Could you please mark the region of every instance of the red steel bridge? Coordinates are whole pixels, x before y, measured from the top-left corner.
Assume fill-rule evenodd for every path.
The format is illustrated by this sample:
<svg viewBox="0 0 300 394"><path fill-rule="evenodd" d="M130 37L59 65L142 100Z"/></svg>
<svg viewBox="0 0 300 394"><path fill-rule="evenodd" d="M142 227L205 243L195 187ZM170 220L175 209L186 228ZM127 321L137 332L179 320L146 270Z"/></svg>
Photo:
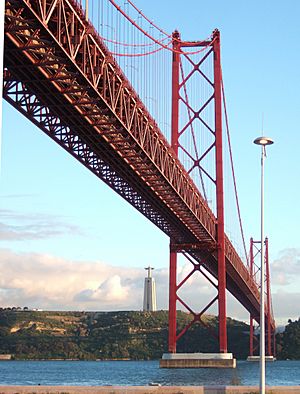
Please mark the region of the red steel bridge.
<svg viewBox="0 0 300 394"><path fill-rule="evenodd" d="M176 343L193 323L204 323L202 316L214 302L218 305L219 329L217 337L220 352L227 352L226 315L226 289L250 312L250 353L253 352L253 320L259 321L260 291L253 257L260 252L261 245L251 241L250 262L244 261L225 232L224 178L223 169L224 139L223 122L228 127L220 59L220 33L216 29L209 38L201 41L182 41L178 31L169 36L138 10L130 0L121 5L112 0L90 3L73 0L5 0L4 78L3 97L14 107L170 237L169 338L169 352L176 352ZM181 295L180 290L195 273L202 273L216 290L216 296L199 312L194 310ZM275 324L272 312L269 272L267 268L266 326L268 343L267 352L271 355ZM191 264L191 271L179 282L177 275L177 254L183 254ZM180 333L177 327L176 310L180 305L191 313L191 321ZM151 75L145 60L156 56L155 68L164 63L169 68L164 75L152 69ZM170 109L170 121L159 121L153 108L164 106ZM161 53L167 53L170 60L169 64L162 60ZM161 95L155 93L154 85L164 90ZM162 132L162 128L170 130L169 140ZM237 210L239 215L238 199L236 194ZM268 268L268 252L265 262Z"/></svg>

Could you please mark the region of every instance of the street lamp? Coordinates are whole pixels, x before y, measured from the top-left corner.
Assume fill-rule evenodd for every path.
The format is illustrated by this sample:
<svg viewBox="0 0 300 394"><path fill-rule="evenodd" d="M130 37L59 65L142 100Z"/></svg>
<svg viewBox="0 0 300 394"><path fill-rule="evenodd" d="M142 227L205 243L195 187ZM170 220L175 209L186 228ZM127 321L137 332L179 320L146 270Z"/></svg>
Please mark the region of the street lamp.
<svg viewBox="0 0 300 394"><path fill-rule="evenodd" d="M261 185L261 277L260 300L260 394L265 394L265 280L264 249L264 162L266 155L266 146L273 144L273 139L266 137L259 137L252 141L256 144L261 146Z"/></svg>

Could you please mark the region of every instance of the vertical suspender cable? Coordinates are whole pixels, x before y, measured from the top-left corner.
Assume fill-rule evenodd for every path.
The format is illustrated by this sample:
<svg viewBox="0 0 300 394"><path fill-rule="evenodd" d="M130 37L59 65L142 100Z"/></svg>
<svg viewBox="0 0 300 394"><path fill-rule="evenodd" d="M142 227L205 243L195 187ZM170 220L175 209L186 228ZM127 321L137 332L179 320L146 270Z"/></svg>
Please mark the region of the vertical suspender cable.
<svg viewBox="0 0 300 394"><path fill-rule="evenodd" d="M248 267L249 265L248 256L247 251L244 234L243 228L239 203L237 189L235 173L234 168L230 137L229 126L226 103L224 87L222 75L221 76L221 83L223 102L225 118L226 130L228 142L229 152L230 158L230 162L233 179L234 188L236 204L238 213L238 216L241 234L242 235L243 247Z"/></svg>
<svg viewBox="0 0 300 394"><path fill-rule="evenodd" d="M89 5L89 0L85 0L85 20L88 21L89 19L89 7L88 9Z"/></svg>

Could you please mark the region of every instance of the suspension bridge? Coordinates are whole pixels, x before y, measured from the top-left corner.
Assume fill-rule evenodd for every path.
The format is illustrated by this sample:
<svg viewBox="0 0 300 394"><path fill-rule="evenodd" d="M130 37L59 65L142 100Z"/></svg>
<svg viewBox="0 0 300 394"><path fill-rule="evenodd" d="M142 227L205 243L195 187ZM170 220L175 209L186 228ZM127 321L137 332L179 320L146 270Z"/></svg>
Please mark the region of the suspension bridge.
<svg viewBox="0 0 300 394"><path fill-rule="evenodd" d="M259 323L260 298L259 273L254 262L262 247L266 248L265 263L268 268L267 240L263 245L252 240L249 256L244 238L235 180L221 65L220 33L217 29L207 38L197 41L183 41L178 31L168 34L145 15L129 0L123 1L105 0L97 1L59 0L5 0L4 78L3 97L16 109L170 237L169 334L169 353L176 353L176 344L194 323L206 324L201 317L214 304L218 305L219 330L216 336L220 353L227 353L226 308L226 289L250 312L250 354L254 352L253 337L253 321ZM216 296L200 311L194 310L180 294L182 287L189 285L189 280L195 273L203 275L216 290ZM272 311L269 272L267 267L265 317L267 333L267 353L273 355L275 323ZM191 264L191 270L179 284L177 278L177 257L181 253ZM176 311L180 306L191 314L191 322L179 333L177 328ZM232 195L224 201L224 197L229 189ZM231 187L226 186L229 178Z"/></svg>

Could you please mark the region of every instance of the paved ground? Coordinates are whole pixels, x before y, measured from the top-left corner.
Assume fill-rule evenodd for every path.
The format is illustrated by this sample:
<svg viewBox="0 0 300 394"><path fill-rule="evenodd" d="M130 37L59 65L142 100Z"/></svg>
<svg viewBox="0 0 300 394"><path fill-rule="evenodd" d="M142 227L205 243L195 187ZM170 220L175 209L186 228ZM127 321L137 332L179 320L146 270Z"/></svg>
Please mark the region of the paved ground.
<svg viewBox="0 0 300 394"><path fill-rule="evenodd" d="M252 386L166 386L162 387L150 386L82 386L0 386L0 394L258 394L259 391L258 387ZM300 394L300 385L298 386L270 386L266 387L266 394Z"/></svg>

